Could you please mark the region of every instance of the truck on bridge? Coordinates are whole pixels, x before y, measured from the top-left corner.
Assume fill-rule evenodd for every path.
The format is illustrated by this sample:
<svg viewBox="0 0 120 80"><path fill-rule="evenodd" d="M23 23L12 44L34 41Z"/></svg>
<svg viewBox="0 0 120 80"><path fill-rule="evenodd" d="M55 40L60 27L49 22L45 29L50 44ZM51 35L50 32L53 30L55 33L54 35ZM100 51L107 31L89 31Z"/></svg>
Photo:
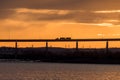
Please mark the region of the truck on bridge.
<svg viewBox="0 0 120 80"><path fill-rule="evenodd" d="M71 37L59 37L61 38L57 38L54 40L71 40Z"/></svg>

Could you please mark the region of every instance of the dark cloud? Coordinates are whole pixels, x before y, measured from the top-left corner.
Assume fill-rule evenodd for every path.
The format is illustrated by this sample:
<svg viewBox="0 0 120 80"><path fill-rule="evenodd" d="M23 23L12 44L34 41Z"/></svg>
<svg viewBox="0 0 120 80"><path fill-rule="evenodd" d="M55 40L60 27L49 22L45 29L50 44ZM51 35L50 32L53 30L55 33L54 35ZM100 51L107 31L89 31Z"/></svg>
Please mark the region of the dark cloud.
<svg viewBox="0 0 120 80"><path fill-rule="evenodd" d="M4 9L7 8L7 9L10 8L26 8L41 9L64 9L71 10L69 9L73 10L71 9L77 10L75 9L79 10L77 9L86 10L107 10L116 9L120 9L119 3L120 5L120 0L0 0L0 8Z"/></svg>
<svg viewBox="0 0 120 80"><path fill-rule="evenodd" d="M2 19L9 18L13 13L14 15L15 11L7 9L0 9L0 19Z"/></svg>

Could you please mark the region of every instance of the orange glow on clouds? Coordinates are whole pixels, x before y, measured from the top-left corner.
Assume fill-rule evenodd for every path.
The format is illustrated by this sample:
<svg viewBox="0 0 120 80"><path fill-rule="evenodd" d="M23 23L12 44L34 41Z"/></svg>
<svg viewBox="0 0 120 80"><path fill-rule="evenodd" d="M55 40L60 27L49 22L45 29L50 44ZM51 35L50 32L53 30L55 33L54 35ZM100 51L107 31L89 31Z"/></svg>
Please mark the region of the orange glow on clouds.
<svg viewBox="0 0 120 80"><path fill-rule="evenodd" d="M93 11L96 13L120 13L120 10L107 10L105 11Z"/></svg>

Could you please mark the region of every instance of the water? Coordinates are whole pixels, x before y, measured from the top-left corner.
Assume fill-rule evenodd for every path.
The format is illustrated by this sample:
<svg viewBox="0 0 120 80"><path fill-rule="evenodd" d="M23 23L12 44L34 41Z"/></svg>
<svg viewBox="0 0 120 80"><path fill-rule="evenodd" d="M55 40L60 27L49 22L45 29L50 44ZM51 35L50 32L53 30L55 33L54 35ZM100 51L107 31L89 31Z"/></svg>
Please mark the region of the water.
<svg viewBox="0 0 120 80"><path fill-rule="evenodd" d="M0 65L0 80L120 80L120 65L110 65L94 64L74 64L58 63L37 63L27 62L29 63L25 62L24 63L20 62L16 63L10 62L11 63L5 62L1 62Z"/></svg>

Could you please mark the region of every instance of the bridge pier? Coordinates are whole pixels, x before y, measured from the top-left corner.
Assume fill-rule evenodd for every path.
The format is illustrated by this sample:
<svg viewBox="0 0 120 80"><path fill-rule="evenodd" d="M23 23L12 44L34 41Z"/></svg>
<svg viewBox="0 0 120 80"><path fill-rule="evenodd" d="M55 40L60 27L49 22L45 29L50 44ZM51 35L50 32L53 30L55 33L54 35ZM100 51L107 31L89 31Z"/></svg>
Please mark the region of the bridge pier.
<svg viewBox="0 0 120 80"><path fill-rule="evenodd" d="M15 51L14 55L15 59L17 58L18 48L18 42L16 40L15 45Z"/></svg>
<svg viewBox="0 0 120 80"><path fill-rule="evenodd" d="M78 51L78 41L76 41L76 51Z"/></svg>
<svg viewBox="0 0 120 80"><path fill-rule="evenodd" d="M15 49L17 49L18 48L18 44L16 40L15 45Z"/></svg>
<svg viewBox="0 0 120 80"><path fill-rule="evenodd" d="M48 51L48 41L46 41L46 51Z"/></svg>
<svg viewBox="0 0 120 80"><path fill-rule="evenodd" d="M109 48L109 42L107 40L106 45L106 54L108 54Z"/></svg>

